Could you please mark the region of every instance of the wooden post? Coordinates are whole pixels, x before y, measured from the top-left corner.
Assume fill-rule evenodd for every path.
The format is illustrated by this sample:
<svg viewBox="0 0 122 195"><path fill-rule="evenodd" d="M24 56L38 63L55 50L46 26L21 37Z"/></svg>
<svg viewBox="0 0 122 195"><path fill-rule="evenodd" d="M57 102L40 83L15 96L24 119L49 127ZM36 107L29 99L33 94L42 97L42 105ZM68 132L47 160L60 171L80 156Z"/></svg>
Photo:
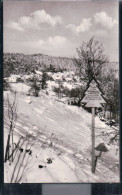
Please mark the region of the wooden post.
<svg viewBox="0 0 122 195"><path fill-rule="evenodd" d="M92 173L95 173L95 108L99 108L103 106L101 105L106 103L106 102L102 96L102 93L99 87L99 85L95 79L93 78L89 84L88 83L88 87L87 89L84 93L84 95L82 99L81 98L81 103L84 103L86 108L91 108L92 112L92 130L91 128L92 134L91 132L92 140L92 156L91 160L92 168Z"/></svg>
<svg viewBox="0 0 122 195"><path fill-rule="evenodd" d="M95 108L92 108L92 173L95 173Z"/></svg>

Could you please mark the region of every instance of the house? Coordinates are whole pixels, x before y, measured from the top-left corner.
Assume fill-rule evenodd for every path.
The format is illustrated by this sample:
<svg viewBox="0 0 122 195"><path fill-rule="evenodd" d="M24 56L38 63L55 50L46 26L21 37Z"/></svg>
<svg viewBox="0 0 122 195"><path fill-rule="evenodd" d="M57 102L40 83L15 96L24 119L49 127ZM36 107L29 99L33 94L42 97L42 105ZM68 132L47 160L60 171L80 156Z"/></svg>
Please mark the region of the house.
<svg viewBox="0 0 122 195"><path fill-rule="evenodd" d="M16 83L17 82L22 82L23 81L21 76L19 75L12 75L8 78L8 82Z"/></svg>
<svg viewBox="0 0 122 195"><path fill-rule="evenodd" d="M65 78L66 82L70 83L71 84L72 83L72 79L70 77L66 77L68 78Z"/></svg>
<svg viewBox="0 0 122 195"><path fill-rule="evenodd" d="M43 73L41 71L35 70L36 76L40 82L42 79Z"/></svg>
<svg viewBox="0 0 122 195"><path fill-rule="evenodd" d="M35 72L38 76L42 76L43 73L41 71L35 70Z"/></svg>
<svg viewBox="0 0 122 195"><path fill-rule="evenodd" d="M16 79L17 79L16 75L12 75L8 78L8 82L16 83Z"/></svg>

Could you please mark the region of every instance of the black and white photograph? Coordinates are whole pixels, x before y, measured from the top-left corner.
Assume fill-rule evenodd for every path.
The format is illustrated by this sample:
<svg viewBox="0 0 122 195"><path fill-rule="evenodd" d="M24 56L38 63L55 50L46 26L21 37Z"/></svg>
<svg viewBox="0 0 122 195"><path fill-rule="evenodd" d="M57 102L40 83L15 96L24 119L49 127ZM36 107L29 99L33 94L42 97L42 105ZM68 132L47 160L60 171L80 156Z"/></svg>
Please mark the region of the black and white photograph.
<svg viewBox="0 0 122 195"><path fill-rule="evenodd" d="M4 183L116 183L120 182L119 135L119 15L119 3L115 1L39 1L3 1L3 84L4 106Z"/></svg>

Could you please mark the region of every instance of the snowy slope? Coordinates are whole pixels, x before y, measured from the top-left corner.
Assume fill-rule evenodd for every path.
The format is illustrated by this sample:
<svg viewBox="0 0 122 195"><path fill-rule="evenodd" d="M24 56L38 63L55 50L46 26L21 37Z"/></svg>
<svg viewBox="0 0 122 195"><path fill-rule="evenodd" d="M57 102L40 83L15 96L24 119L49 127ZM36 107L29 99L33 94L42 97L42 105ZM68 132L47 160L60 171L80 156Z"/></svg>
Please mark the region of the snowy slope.
<svg viewBox="0 0 122 195"><path fill-rule="evenodd" d="M24 94L18 93L17 96L18 101L17 110L18 114L18 118L15 129L15 140L17 140L19 136L29 134L36 139L35 143L32 147L32 156L29 155L28 170L20 182L34 183L47 182L119 182L119 167L118 169L119 159L118 154L116 154L116 146L111 146L106 154L103 154L102 158L97 163L96 173L94 174L91 173L91 114L87 112L81 108L64 104L53 99L49 96L47 96L43 93L41 93L40 97L29 97ZM96 116L96 146L100 143L104 142L108 147L109 138L104 138L99 134L103 131L107 132L111 130L111 128L107 126L101 121ZM5 163L5 183L10 181L11 176L10 171L12 172L14 165L10 165L7 163ZM52 163L48 165L47 161L48 157L52 159ZM37 168L40 164L44 166L42 169ZM5 115L7 115L7 107L5 107ZM6 143L6 133L5 134L5 145ZM12 95L9 96L12 98ZM6 93L5 98L6 100Z"/></svg>

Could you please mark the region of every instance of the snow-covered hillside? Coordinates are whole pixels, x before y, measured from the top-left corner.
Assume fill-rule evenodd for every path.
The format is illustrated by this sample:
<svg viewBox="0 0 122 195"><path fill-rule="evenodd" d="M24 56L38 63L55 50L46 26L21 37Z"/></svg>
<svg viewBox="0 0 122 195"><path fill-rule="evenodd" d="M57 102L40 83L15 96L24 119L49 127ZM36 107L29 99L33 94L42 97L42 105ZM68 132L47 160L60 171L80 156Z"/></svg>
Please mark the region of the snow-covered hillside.
<svg viewBox="0 0 122 195"><path fill-rule="evenodd" d="M27 183L56 182L92 182L119 182L119 153L117 152L118 146L114 144L109 145L110 137L104 135L113 130L113 129L100 120L96 115L95 119L96 141L96 146L101 143L105 143L109 151L103 154L101 158L98 160L95 174L92 174L91 169L91 114L84 110L83 108L69 105L59 102L54 98L49 95L47 95L42 91L39 97L27 96L28 87L24 86L25 92L21 93L20 87L15 84L17 90L19 89L16 96L17 102L17 116L18 116L14 131L14 143L16 144L20 137L26 138L25 141L21 147L24 150L19 150L14 162L5 162L5 183L13 182ZM10 101L12 101L13 95L9 92L5 92L4 97L4 104L5 119L7 116L7 94L9 94ZM7 134L8 130L5 122L4 133L4 149L6 148ZM31 154L29 155L27 151L26 150L31 148ZM29 143L27 143L27 136L29 139ZM19 162L17 163L18 158ZM13 179L11 179L13 175Z"/></svg>

